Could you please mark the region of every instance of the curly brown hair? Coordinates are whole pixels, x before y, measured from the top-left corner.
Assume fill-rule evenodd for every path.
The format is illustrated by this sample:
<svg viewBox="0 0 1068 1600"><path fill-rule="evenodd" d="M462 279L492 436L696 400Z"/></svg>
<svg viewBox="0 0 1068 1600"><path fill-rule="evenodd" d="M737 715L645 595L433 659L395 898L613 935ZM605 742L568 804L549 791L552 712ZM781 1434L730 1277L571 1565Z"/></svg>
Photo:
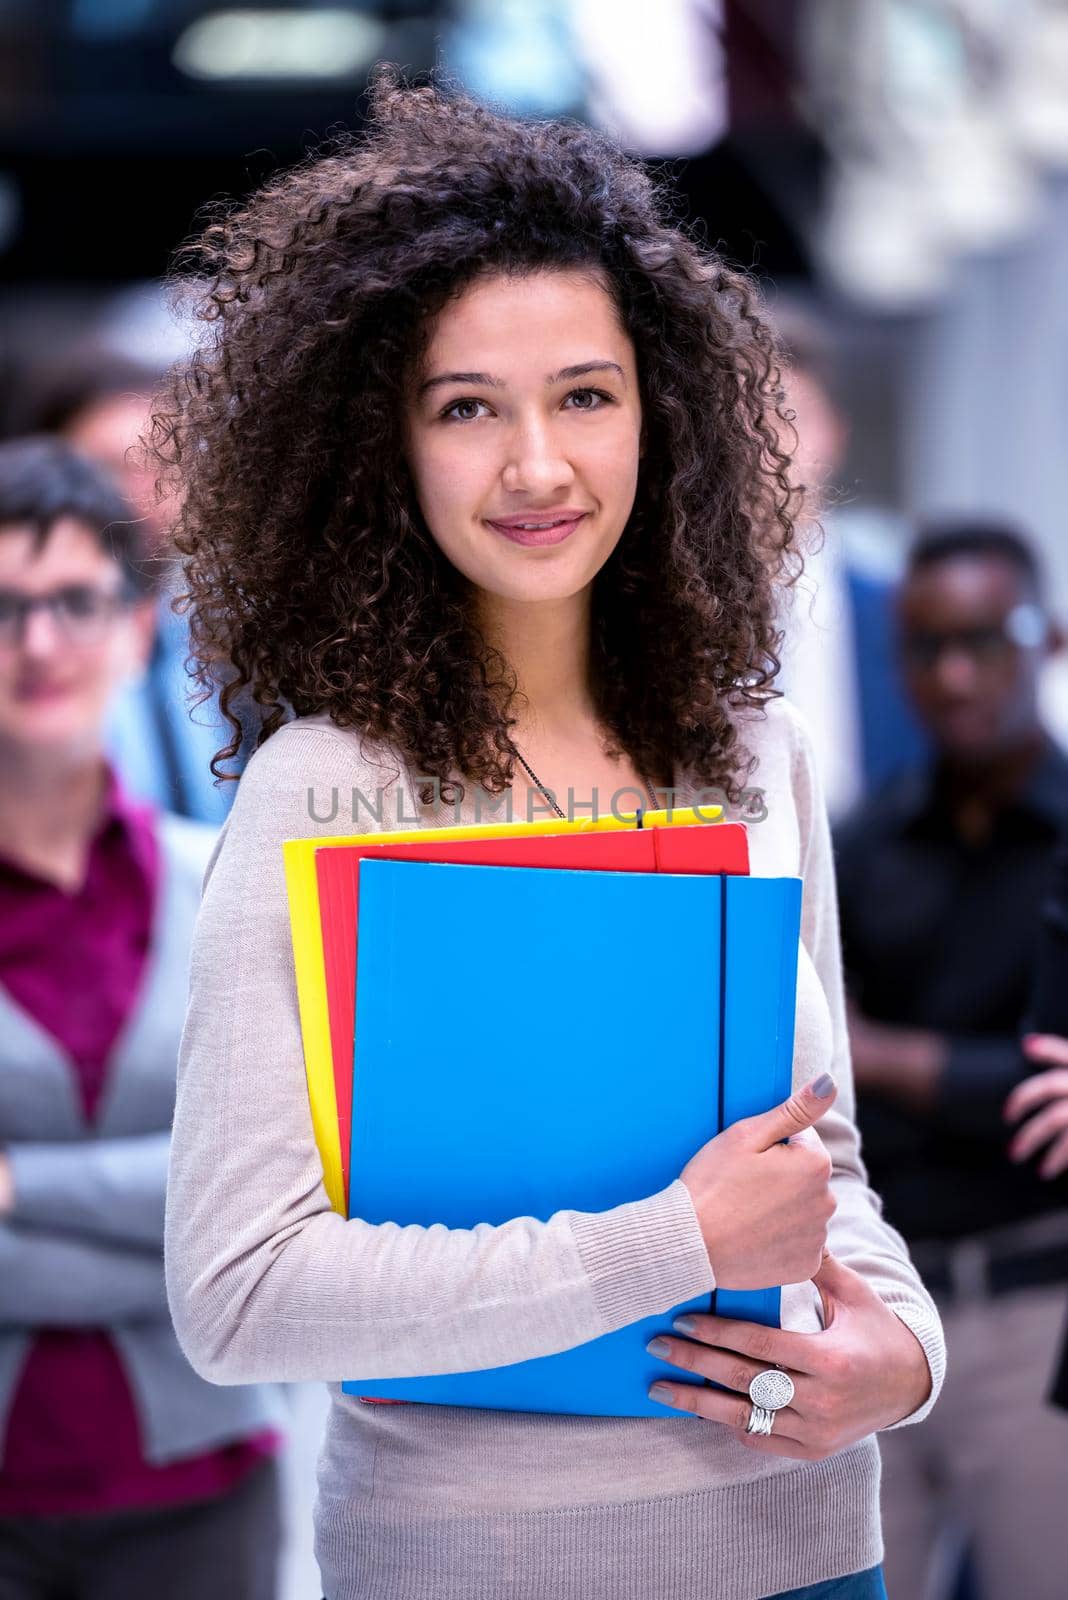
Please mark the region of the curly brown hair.
<svg viewBox="0 0 1068 1600"><path fill-rule="evenodd" d="M681 769L736 796L745 758L728 707L768 700L779 664L774 602L776 580L790 581L797 491L788 480L776 349L753 284L671 220L671 202L639 164L594 130L572 121L523 122L497 113L447 86L408 86L387 66L372 78L368 126L359 137L345 133L214 221L176 256L170 283L205 325L200 345L158 395L148 441L164 491L179 489L176 545L184 559L195 673L206 694L217 688L234 735L212 762L217 776L242 745L241 702L257 704L261 744L290 716L320 712L404 751L451 801L469 778L496 794L512 782L515 676L478 630L468 586L442 554L420 516L404 455L403 398L435 313L479 275L555 268L591 271L609 291L636 350L646 443L632 516L592 591L592 693L613 752L626 751L640 772L669 784Z"/></svg>

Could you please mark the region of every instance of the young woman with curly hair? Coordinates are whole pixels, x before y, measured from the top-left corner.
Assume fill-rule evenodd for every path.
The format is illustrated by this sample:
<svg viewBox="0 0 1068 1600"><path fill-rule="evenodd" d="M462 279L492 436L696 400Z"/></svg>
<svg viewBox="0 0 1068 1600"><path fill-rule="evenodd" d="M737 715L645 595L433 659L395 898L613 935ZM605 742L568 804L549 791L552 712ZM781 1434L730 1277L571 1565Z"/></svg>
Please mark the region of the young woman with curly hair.
<svg viewBox="0 0 1068 1600"><path fill-rule="evenodd" d="M195 252L204 342L157 408L153 445L182 490L180 529L202 682L218 681L240 745L239 696L262 712L261 733L205 884L181 1059L168 1220L168 1274L175 1325L193 1365L216 1382L383 1377L502 1365L568 1348L721 1286L786 1283L782 1333L698 1315L662 1347L664 1420L532 1415L418 1405L367 1405L336 1390L319 1475L317 1547L328 1600L749 1600L783 1592L857 1597L881 1594L876 1431L927 1414L944 1358L937 1314L866 1183L855 1132L827 827L804 731L774 691L773 589L792 557L792 508L771 343L752 287L670 222L646 174L602 137L576 124L515 122L434 87L407 89L385 71L375 82L368 130L276 179L205 233ZM515 806L670 787L678 804L711 787L736 804L750 775L764 795L750 839L754 871L806 879L793 1097L708 1143L665 1190L611 1210L457 1230L347 1222L329 1207L307 1105L280 847L286 837L372 826L369 812L339 816L330 796L371 798L381 826L466 822L510 796ZM767 1436L747 1432L750 1378L774 1363L790 1373L795 1393ZM413 930L411 999L441 935L468 939L473 969L499 962L500 928ZM442 1040L442 1070L462 1050L495 1050L506 1072L521 1039ZM671 1095L671 1061L651 1063L650 1095Z"/></svg>

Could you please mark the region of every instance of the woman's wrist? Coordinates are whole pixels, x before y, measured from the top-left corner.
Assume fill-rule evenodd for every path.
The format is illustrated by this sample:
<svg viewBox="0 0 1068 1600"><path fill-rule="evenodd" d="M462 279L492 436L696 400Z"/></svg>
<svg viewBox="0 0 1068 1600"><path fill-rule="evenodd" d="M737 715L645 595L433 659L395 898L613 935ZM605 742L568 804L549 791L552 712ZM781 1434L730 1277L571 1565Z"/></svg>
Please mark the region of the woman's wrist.
<svg viewBox="0 0 1068 1600"><path fill-rule="evenodd" d="M889 1305L899 1325L912 1336L908 1359L915 1376L915 1390L902 1402L910 1407L901 1411L896 1420L884 1423L882 1432L922 1421L934 1404L945 1372L945 1348L940 1323L917 1305ZM915 1359L914 1350L918 1347L923 1365Z"/></svg>
<svg viewBox="0 0 1068 1600"><path fill-rule="evenodd" d="M711 1291L715 1283L691 1198L684 1184L677 1180L652 1196L598 1213L572 1213L571 1227L582 1263L588 1275L599 1310L608 1328L615 1328Z"/></svg>
<svg viewBox="0 0 1068 1600"><path fill-rule="evenodd" d="M894 1369L900 1374L901 1409L887 1426L895 1426L920 1410L931 1396L933 1385L931 1370L926 1353L916 1335L904 1320L894 1315L899 1334L897 1342L901 1353Z"/></svg>

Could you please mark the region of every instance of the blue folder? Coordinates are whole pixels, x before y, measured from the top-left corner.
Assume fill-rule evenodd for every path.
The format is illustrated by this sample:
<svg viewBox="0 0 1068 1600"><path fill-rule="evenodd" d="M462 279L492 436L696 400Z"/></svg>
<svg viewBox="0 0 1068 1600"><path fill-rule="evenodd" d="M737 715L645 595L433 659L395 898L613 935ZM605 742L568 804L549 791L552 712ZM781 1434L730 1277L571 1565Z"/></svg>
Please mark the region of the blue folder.
<svg viewBox="0 0 1068 1600"><path fill-rule="evenodd" d="M790 1093L801 884L797 879L594 872L365 860L360 881L350 1214L372 1222L470 1227L525 1215L545 1220L560 1209L598 1211L651 1194L674 1180L694 1151L732 1120L772 1106ZM349 1394L498 1409L617 1416L677 1416L647 1397L647 1386L666 1371L643 1347L681 1311L712 1309L706 1296L559 1354L474 1372L387 1379L368 1372L342 1386ZM778 1289L717 1293L714 1309L725 1315L778 1323Z"/></svg>

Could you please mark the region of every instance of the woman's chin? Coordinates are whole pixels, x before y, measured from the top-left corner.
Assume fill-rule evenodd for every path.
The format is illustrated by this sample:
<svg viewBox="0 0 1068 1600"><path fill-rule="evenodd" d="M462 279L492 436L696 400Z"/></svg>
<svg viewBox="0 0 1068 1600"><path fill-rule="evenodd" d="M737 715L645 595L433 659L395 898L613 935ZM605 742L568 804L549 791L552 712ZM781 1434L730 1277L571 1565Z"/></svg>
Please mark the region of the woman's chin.
<svg viewBox="0 0 1068 1600"><path fill-rule="evenodd" d="M50 753L62 757L94 746L99 740L99 730L95 723L88 726L83 707L74 708L69 705L56 704L50 707L35 707L32 714L26 713L0 717L0 742L40 756Z"/></svg>
<svg viewBox="0 0 1068 1600"><path fill-rule="evenodd" d="M510 583L483 587L481 592L491 603L495 600L512 604L562 604L576 599L587 591L592 580L590 576L584 575L572 581L558 581Z"/></svg>
<svg viewBox="0 0 1068 1600"><path fill-rule="evenodd" d="M567 551L561 546L520 552L523 559L485 567L476 575L469 575L475 588L488 598L513 603L560 603L576 598L588 590L605 561L590 562L589 552Z"/></svg>

